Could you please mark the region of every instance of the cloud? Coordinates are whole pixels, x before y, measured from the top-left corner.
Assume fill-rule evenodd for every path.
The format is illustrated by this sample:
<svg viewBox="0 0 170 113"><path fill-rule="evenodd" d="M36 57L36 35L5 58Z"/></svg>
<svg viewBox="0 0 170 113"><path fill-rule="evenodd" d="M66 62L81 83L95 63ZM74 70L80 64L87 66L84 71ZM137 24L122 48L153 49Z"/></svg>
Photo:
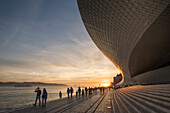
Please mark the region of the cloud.
<svg viewBox="0 0 170 113"><path fill-rule="evenodd" d="M112 79L112 77L118 73L118 71L113 65L97 48L91 40L87 40L79 41L81 40L75 38L71 38L74 43L75 44L65 43L60 43L58 42L52 43L46 47L40 50L38 50L30 55L25 57L24 56L25 60L10 59L4 58L0 58L0 68L1 66L0 72L6 70L7 75L11 75L11 79L17 80L18 77L18 81L21 80L26 80L23 78L28 77L29 82L30 81L34 79L31 78L35 78L34 80L38 81L39 80L47 82L62 82L66 81L71 84L77 82L83 82L83 84L86 84L89 80L94 83L98 82L99 83L101 79L108 78ZM45 80L40 79L40 78L44 78ZM2 76L1 72L0 76ZM13 70L12 72L10 71Z"/></svg>
<svg viewBox="0 0 170 113"><path fill-rule="evenodd" d="M69 1L69 3L64 1L63 0L61 4L57 1L50 2L46 1L38 1L35 5L33 1L27 1L20 4L24 4L18 8L23 7L23 11L16 9L17 5L14 7L15 16L9 12L0 19L0 33L1 31L0 40L0 81L34 81L55 82L64 83L66 82L72 84L82 82L85 84L88 83L99 83L103 79L110 79L119 72L115 67L100 51L93 42L86 31L84 26L80 18L79 12L77 7L75 1ZM33 8L28 8L33 5ZM8 7L10 9L12 8Z"/></svg>

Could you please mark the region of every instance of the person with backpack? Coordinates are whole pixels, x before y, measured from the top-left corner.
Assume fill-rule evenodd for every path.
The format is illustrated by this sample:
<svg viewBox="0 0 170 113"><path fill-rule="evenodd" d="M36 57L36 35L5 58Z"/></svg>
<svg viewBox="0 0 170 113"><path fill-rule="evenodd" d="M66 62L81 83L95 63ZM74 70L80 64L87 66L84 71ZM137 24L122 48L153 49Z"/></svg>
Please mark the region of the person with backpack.
<svg viewBox="0 0 170 113"><path fill-rule="evenodd" d="M44 105L43 101L45 100L45 106L46 104L47 96L47 92L45 88L43 89L42 100L42 105Z"/></svg>

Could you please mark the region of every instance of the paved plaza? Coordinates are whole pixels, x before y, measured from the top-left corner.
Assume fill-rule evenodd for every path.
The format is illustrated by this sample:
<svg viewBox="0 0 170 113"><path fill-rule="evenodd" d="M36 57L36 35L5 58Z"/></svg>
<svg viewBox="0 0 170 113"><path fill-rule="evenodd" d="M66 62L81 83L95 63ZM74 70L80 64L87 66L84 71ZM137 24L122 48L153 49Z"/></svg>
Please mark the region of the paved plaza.
<svg viewBox="0 0 170 113"><path fill-rule="evenodd" d="M169 113L170 111L170 84L164 84L160 85L152 85L136 86L132 86L115 90L113 89L107 89L104 94L99 92L98 90L97 94L95 91L92 95L88 95L83 97L81 96L76 98L75 95L72 99L70 98L65 98L53 101L48 102L46 106L44 107L40 106L36 106L36 107L32 106L23 109L17 110L13 113L54 113L94 113L143 113Z"/></svg>

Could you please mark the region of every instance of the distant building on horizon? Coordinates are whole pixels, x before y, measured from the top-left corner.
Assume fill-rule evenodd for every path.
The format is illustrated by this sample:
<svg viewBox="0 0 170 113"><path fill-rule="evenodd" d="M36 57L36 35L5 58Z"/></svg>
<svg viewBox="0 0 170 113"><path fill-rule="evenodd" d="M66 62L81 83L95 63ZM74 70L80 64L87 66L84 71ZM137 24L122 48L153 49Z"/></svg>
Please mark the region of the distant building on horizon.
<svg viewBox="0 0 170 113"><path fill-rule="evenodd" d="M123 77L121 82L117 85L136 84L151 84L166 83L170 83L170 0L134 0L98 0L77 0L81 16L88 33L96 45L102 52L121 72Z"/></svg>

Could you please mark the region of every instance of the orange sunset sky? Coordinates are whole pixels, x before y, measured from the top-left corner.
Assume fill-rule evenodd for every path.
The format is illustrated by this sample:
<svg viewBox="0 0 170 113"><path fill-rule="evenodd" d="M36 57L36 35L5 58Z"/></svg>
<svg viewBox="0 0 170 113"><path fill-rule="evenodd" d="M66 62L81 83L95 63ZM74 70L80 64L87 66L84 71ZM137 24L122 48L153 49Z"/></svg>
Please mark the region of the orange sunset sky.
<svg viewBox="0 0 170 113"><path fill-rule="evenodd" d="M36 82L57 83L61 83L69 85L92 86L97 86L100 84L102 85L111 82L113 77L119 72L116 68L100 51L93 42L87 32L81 19L76 0L60 1L54 1L52 2L40 0L33 1L35 0L21 1L19 0L18 2L14 2L10 3L5 1L1 4L0 17L0 82Z"/></svg>

